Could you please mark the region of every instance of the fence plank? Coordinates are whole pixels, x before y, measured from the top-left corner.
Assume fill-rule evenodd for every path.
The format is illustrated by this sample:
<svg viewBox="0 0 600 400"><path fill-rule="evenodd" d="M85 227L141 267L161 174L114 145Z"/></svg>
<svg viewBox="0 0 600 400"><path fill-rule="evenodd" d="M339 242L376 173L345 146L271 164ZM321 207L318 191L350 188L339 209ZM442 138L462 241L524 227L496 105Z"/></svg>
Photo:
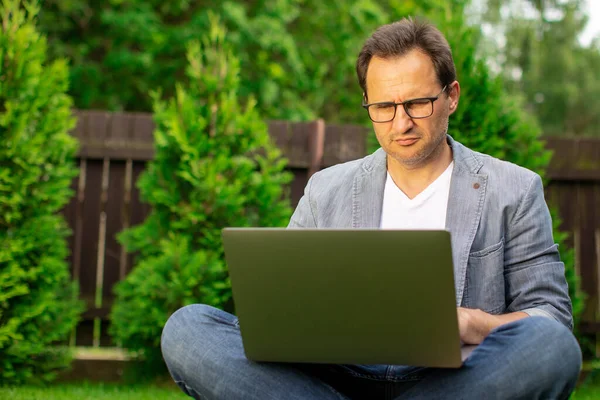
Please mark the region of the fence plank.
<svg viewBox="0 0 600 400"><path fill-rule="evenodd" d="M309 178L307 170L302 168L291 168L287 170L293 174L293 179L289 188L290 192L290 202L292 207L295 208L297 205L301 197L303 196L305 188Z"/></svg>
<svg viewBox="0 0 600 400"><path fill-rule="evenodd" d="M596 291L598 278L596 269L593 260L596 260L595 251L595 239L594 234L595 228L593 224L595 220L595 211L592 207L594 201L593 196L594 188L592 184L585 182L581 182L577 184L576 211L579 217L577 227L578 235L576 238L576 249L582 288L588 295L586 306L583 316L583 321L596 321L598 310L598 292Z"/></svg>
<svg viewBox="0 0 600 400"><path fill-rule="evenodd" d="M103 111L88 111L86 116L83 121L82 135L79 137L81 148L80 146L79 153L80 157L88 159L102 159L106 156L105 141L105 137L109 129L110 125L111 114Z"/></svg>
<svg viewBox="0 0 600 400"><path fill-rule="evenodd" d="M595 212L595 220L593 223L594 234L595 240L595 259L590 260L590 268L595 268L597 275L597 280L596 293L600 293L600 181L595 183L592 196L592 200L590 206ZM596 320L600 320L600 316L596 315ZM598 304L598 308L600 311L600 304ZM600 296L597 297L600 299Z"/></svg>
<svg viewBox="0 0 600 400"><path fill-rule="evenodd" d="M94 308L102 307L102 293L104 284L106 245L106 227L107 223L106 206L108 198L108 191L110 176L110 159L106 156L103 161L102 170L102 179L101 192L100 209L99 236L96 263L96 283L94 299ZM93 346L99 346L100 340L100 335L102 320L97 318L94 323L95 325Z"/></svg>
<svg viewBox="0 0 600 400"><path fill-rule="evenodd" d="M125 185L126 163L122 161L111 161L110 166L110 184L108 188L108 193L106 207L106 243L104 264L103 303L113 297L112 289L115 283L121 279L120 267L121 255L121 246L116 237L119 232L123 229L124 225L123 204L125 200Z"/></svg>
<svg viewBox="0 0 600 400"><path fill-rule="evenodd" d="M140 174L145 170L145 163L137 161L132 163L132 180L136 189L132 191L130 207L129 206L130 214L130 221L131 227L141 224L150 213L150 206L147 204L142 202L140 198L140 193L136 185L139 179ZM134 265L135 259L135 254L129 253L127 257L127 274Z"/></svg>
<svg viewBox="0 0 600 400"><path fill-rule="evenodd" d="M325 125L324 120L320 119L313 122L309 133L308 142L308 153L310 157L310 160L308 172L308 178L320 170L323 164L325 137Z"/></svg>
<svg viewBox="0 0 600 400"><path fill-rule="evenodd" d="M83 215L82 228L82 245L84 246L81 253L81 269L80 284L81 296L91 307L94 303L96 284L95 278L97 273L96 271L101 205L101 193L102 171L103 162L98 160L88 160L86 170L86 183L84 191Z"/></svg>
<svg viewBox="0 0 600 400"><path fill-rule="evenodd" d="M583 138L579 137L569 138L555 138L546 138L546 147L554 151L554 156L550 164L548 171L548 175L551 179L562 180L600 181L600 139L596 138Z"/></svg>
<svg viewBox="0 0 600 400"><path fill-rule="evenodd" d="M104 149L103 152L104 156L109 158L112 160L124 160L128 158L130 152L130 148L135 144L131 142L131 137L134 121L134 116L128 113L115 113L111 115L110 124L110 130L103 145Z"/></svg>
<svg viewBox="0 0 600 400"><path fill-rule="evenodd" d="M68 236L67 241L70 250L66 260L69 264L72 276L76 279L79 277L79 273L74 268L74 252L77 233L74 228L77 224L78 196L79 179L76 176L72 181L70 187L74 195L70 198L68 203L61 211L65 218L67 224L71 230L71 235ZM79 163L74 163L75 167L79 167Z"/></svg>
<svg viewBox="0 0 600 400"><path fill-rule="evenodd" d="M313 139L317 127L315 123L307 122L291 123L288 121L271 121L269 124L269 133L275 145L282 150L282 152L289 162L290 166L298 168L309 168L311 164L310 151L310 144Z"/></svg>
<svg viewBox="0 0 600 400"><path fill-rule="evenodd" d="M133 126L130 138L131 142L128 148L128 154L126 158L136 161L146 161L151 160L154 156L154 142L153 137L154 123L151 115L142 113L133 113Z"/></svg>
<svg viewBox="0 0 600 400"><path fill-rule="evenodd" d="M131 205L132 193L135 188L133 184L133 161L129 158L126 162L125 170L124 193L121 211L122 221L122 230L125 230L129 228L131 224ZM124 246L120 246L121 249L119 257L119 279L123 279L126 275L128 271L128 261L127 252Z"/></svg>
<svg viewBox="0 0 600 400"><path fill-rule="evenodd" d="M575 229L577 216L575 212L577 210L572 206L573 202L573 194L571 191L573 187L572 183L561 181L551 181L546 190L546 200L550 207L556 207L561 221L559 228L562 231L570 233L566 243L571 248L573 248L574 242L574 235L573 233Z"/></svg>
<svg viewBox="0 0 600 400"><path fill-rule="evenodd" d="M325 146L323 160L323 165L326 167L353 160L362 157L367 154L366 140L369 130L363 126L343 125L329 125L326 127L325 142Z"/></svg>

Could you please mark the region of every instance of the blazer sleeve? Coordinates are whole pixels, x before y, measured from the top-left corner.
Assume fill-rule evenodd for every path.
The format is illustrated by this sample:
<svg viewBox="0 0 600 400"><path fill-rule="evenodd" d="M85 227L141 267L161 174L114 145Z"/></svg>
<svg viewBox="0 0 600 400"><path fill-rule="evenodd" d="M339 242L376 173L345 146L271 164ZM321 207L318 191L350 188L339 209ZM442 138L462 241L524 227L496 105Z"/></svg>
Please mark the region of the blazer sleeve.
<svg viewBox="0 0 600 400"><path fill-rule="evenodd" d="M560 258L558 247L554 242L551 217L544 196L542 181L539 175L535 174L532 179L514 214L510 220L506 231L505 258L505 272L507 311L512 312L521 311L531 315L542 316L555 319L571 329L573 328L572 307L565 275L564 265Z"/></svg>
<svg viewBox="0 0 600 400"><path fill-rule="evenodd" d="M314 177L314 174L309 180L305 188L304 193L299 202L288 224L288 228L317 228L316 205L311 198L311 189Z"/></svg>

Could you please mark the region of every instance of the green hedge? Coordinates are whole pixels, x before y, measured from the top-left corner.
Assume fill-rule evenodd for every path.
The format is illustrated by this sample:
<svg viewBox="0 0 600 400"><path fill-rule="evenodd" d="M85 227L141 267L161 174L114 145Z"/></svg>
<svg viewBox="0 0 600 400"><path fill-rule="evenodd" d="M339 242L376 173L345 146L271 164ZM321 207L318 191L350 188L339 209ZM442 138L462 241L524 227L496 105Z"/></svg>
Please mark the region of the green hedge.
<svg viewBox="0 0 600 400"><path fill-rule="evenodd" d="M224 260L220 229L230 226L285 226L292 212L285 190L292 176L284 170L286 162L270 139L266 125L257 112L253 100L243 107L238 102L240 63L225 39L225 30L214 16L209 32L201 43L192 43L188 50L188 86L179 85L175 97L163 102L158 94L154 94L155 143L156 155L138 182L142 199L152 206L152 212L145 222L122 233L119 238L129 252L138 252L137 263L130 275L116 286L116 298L111 317L112 321L111 332L118 343L140 354L148 363L147 368L163 366L159 348L161 330L170 314L182 306L192 303L203 303L232 310L230 284Z"/></svg>
<svg viewBox="0 0 600 400"><path fill-rule="evenodd" d="M0 294L0 384L38 383L54 379L57 371L69 365L70 355L65 346L53 346L57 343L65 343L76 324L83 306L77 301L78 288L71 282L66 258L68 254L66 237L70 233L60 211L72 195L70 188L72 179L77 175L74 159L77 143L68 133L75 123L71 113L71 100L66 94L68 83L68 71L66 61L46 62L46 41L36 30L37 8L30 4L24 9L19 0L4 0L0 8L2 23L0 34Z"/></svg>

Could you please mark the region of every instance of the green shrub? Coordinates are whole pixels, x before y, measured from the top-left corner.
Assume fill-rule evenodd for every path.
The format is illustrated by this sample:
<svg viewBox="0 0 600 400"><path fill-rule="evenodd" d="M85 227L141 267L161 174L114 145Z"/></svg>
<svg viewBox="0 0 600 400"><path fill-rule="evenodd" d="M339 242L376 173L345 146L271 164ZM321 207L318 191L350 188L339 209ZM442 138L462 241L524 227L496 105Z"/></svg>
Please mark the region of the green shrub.
<svg viewBox="0 0 600 400"><path fill-rule="evenodd" d="M284 0L261 2L196 0L188 1L127 0L111 1L69 0L48 2L41 17L43 29L50 36L53 54L72 60L71 89L77 108L94 108L133 111L152 111L152 99L147 95L150 90L160 88L165 96L171 97L175 94L176 82L186 82L186 43L200 37L210 28L208 15L211 11L218 13L229 30L228 40L234 48L244 73L237 92L241 98L256 97L260 109L266 117L288 119L310 119L314 117L303 98L310 80L298 54L298 45L290 35L289 27L298 16L300 6L296 0Z"/></svg>
<svg viewBox="0 0 600 400"><path fill-rule="evenodd" d="M329 121L352 123L360 108L360 96L349 96L349 90L355 86L354 67L355 58L367 33L386 20L385 2L374 0L324 2L319 0L218 1L206 0L179 1L133 0L107 1L72 0L46 2L41 20L43 28L51 38L52 54L71 59L71 93L78 109L93 108L134 111L150 111L152 104L147 95L149 88L161 88L165 96L173 96L176 82L185 82L185 44L203 34L209 27L208 12L218 13L228 30L228 38L244 72L238 92L239 99L255 96L258 109L266 119L309 120L321 117ZM427 4L434 0L421 0L419 4Z"/></svg>
<svg viewBox="0 0 600 400"><path fill-rule="evenodd" d="M160 347L160 333L168 317L177 309L188 304L201 303L222 306L229 298L229 286L224 262L215 251L192 250L188 236L171 234L159 241L156 255L142 258L128 277L117 286L117 300L112 310L112 332L119 342L134 354L143 356L145 373L149 377L163 368ZM130 371L135 378L136 371Z"/></svg>
<svg viewBox="0 0 600 400"><path fill-rule="evenodd" d="M75 125L71 112L71 100L66 94L68 78L67 64L64 60L46 64L46 40L36 31L35 18L38 10L30 3L22 6L18 0L4 0L0 8L2 23L0 34L0 294L0 382L6 384L37 383L51 380L59 369L67 367L71 356L65 347L53 346L57 342L64 342L76 324L82 308L77 299L77 287L70 280L68 265L65 261L68 253L66 237L69 233L66 223L59 213L72 194L70 183L77 173L73 159L77 143L67 132Z"/></svg>
<svg viewBox="0 0 600 400"><path fill-rule="evenodd" d="M283 170L286 163L277 148L271 143L267 128L251 102L245 107L240 106L237 97L239 86L239 62L226 42L224 30L214 17L209 33L201 43L191 43L188 52L188 87L178 86L175 98L163 102L158 94L154 94L155 134L155 158L137 182L142 198L152 206L152 212L144 223L122 233L119 238L129 252L138 252L138 263L129 276L116 287L116 298L112 313L111 333L121 345L137 352L156 367L160 364L159 340L162 327L171 313L183 305L199 302L230 310L231 291L223 256L221 229L230 226L285 226L292 212L284 191L292 176Z"/></svg>

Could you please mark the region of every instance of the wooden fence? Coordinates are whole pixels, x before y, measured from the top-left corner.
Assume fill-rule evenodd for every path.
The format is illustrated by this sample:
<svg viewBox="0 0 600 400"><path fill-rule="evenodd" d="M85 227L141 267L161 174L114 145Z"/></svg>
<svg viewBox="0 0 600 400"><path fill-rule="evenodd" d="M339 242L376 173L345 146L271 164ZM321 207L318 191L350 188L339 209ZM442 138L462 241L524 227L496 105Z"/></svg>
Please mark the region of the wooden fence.
<svg viewBox="0 0 600 400"><path fill-rule="evenodd" d="M125 277L132 267L132 259L117 242L115 235L127 227L141 223L149 211L149 206L142 203L135 184L147 161L153 158L153 122L149 114L135 113L111 113L95 111L77 112L78 124L72 133L79 139L81 145L78 155L80 174L73 182L72 186L76 194L65 208L64 213L73 232L70 241L71 254L69 259L73 276L80 283L81 295L88 307L72 341L79 346L113 346L107 333L109 311L113 301L113 285ZM559 206L564 228L572 233L571 243L576 249L577 267L588 297L583 329L591 333L600 332L599 282L598 278L600 246L600 140L551 139L547 145L556 152L549 173L551 181L546 192L550 200ZM289 168L294 174L291 190L292 204L296 206L310 175L322 168L364 156L366 152L366 140L369 130L362 127L346 125L326 125L321 120L307 123L293 123L282 121L270 121L269 126L270 135L289 160Z"/></svg>
<svg viewBox="0 0 600 400"><path fill-rule="evenodd" d="M579 328L583 332L596 336L596 355L600 357L600 281L599 277L600 267L600 139L587 138L583 139L554 138L547 141L547 147L553 150L554 154L548 173L550 180L546 190L546 196L548 204L558 207L560 217L562 221L561 229L571 234L567 244L575 250L575 264L577 272L581 279L582 289L587 295L586 305Z"/></svg>

